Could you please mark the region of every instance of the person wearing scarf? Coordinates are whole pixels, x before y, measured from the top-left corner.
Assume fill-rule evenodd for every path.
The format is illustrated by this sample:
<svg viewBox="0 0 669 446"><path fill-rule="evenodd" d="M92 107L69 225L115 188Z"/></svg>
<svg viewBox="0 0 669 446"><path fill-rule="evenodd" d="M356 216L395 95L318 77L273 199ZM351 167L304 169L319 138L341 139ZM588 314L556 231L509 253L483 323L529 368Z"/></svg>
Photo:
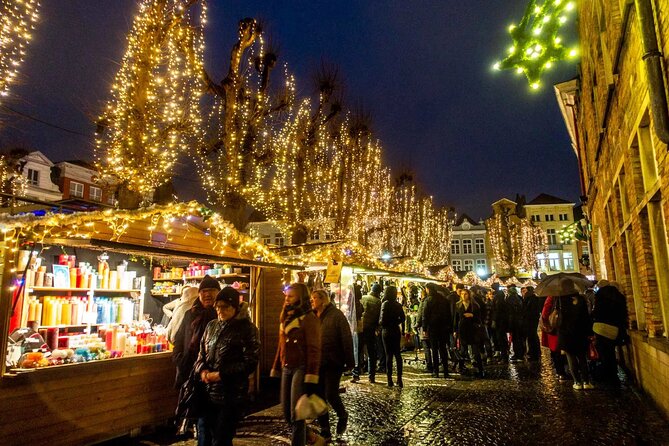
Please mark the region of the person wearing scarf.
<svg viewBox="0 0 669 446"><path fill-rule="evenodd" d="M213 306L217 295L221 288L217 280L207 275L202 280L198 289L198 298L184 315L182 322L174 338L173 361L176 366L175 388L179 388L188 379L199 352L200 343L206 327L209 322L217 317L216 312Z"/></svg>
<svg viewBox="0 0 669 446"><path fill-rule="evenodd" d="M291 446L304 446L306 442L306 427L305 420L296 420L295 407L298 400L303 394L309 395L317 392L317 385L319 381L319 370L321 359L321 340L320 321L311 309L308 289L304 283L293 283L284 290L285 298L284 306L280 316L279 340L277 352L270 376L275 377L281 377L281 401L285 420L292 426Z"/></svg>

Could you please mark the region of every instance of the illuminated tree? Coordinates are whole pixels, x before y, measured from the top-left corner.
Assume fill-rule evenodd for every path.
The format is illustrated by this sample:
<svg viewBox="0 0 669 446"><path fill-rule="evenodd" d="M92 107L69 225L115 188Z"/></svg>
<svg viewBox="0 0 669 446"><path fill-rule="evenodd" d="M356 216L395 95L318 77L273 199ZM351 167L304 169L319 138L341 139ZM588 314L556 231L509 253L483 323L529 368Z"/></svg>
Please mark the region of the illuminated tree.
<svg viewBox="0 0 669 446"><path fill-rule="evenodd" d="M0 5L0 98L8 96L9 86L17 80L18 68L23 61L26 54L26 48L31 38L31 34L38 19L39 4L37 0L1 0Z"/></svg>
<svg viewBox="0 0 669 446"><path fill-rule="evenodd" d="M495 63L494 68L500 70L515 69L518 74L525 74L532 89L540 88L540 79L545 70L550 69L556 62L577 56L577 49L568 49L562 45L562 37L558 34L567 21L569 13L575 9L575 2L567 0L544 0L543 4L537 5L537 0L530 0L526 8L525 13L518 25L509 26L509 32L513 40L513 44L508 50L508 56L500 62Z"/></svg>
<svg viewBox="0 0 669 446"><path fill-rule="evenodd" d="M204 89L203 66L202 61L204 46L202 27L206 20L206 7L203 1L197 14L197 0L143 0L128 37L126 51L111 90L111 98L98 122L96 145L96 163L101 173L101 181L108 183L117 183L135 199L128 206L138 205L140 200L150 201L156 188L170 181L178 158L189 151L195 141L200 140L201 128L200 99Z"/></svg>
<svg viewBox="0 0 669 446"><path fill-rule="evenodd" d="M14 148L0 152L0 191L4 194L19 197L24 196L28 182L27 176L23 175L24 167L26 163L23 159L30 151L20 148ZM8 206L15 199L4 196L0 198L0 205L4 207Z"/></svg>
<svg viewBox="0 0 669 446"><path fill-rule="evenodd" d="M517 205L510 201L497 203L493 208L493 216L485 221L498 274L514 276L520 271L530 271L536 267L538 254L547 252L547 238L545 233L520 213L516 211Z"/></svg>

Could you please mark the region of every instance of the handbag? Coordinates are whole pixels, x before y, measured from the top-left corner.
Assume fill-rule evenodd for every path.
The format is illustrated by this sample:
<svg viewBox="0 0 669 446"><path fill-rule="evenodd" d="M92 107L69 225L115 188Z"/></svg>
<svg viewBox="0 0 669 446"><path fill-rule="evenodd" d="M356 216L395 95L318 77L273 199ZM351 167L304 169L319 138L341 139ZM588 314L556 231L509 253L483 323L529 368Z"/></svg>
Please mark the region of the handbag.
<svg viewBox="0 0 669 446"><path fill-rule="evenodd" d="M599 360L599 355L597 349L596 350L595 338L596 337L592 336L587 339L589 339L588 352L588 360L592 361L596 361Z"/></svg>
<svg viewBox="0 0 669 446"><path fill-rule="evenodd" d="M542 331L548 334L554 334L556 333L560 323L559 310L559 297L556 297L552 305L552 308L548 316L547 321L543 318L540 319L540 327Z"/></svg>
<svg viewBox="0 0 669 446"><path fill-rule="evenodd" d="M199 418L204 412L206 408L208 400L208 395L204 384L197 377L193 370L188 379L184 382L179 390L179 397L177 406L175 412L175 416L178 424L182 420Z"/></svg>
<svg viewBox="0 0 669 446"><path fill-rule="evenodd" d="M619 331L619 328L613 325L608 324L601 322L595 322L593 325L593 331L597 334L608 339L613 340L617 339Z"/></svg>
<svg viewBox="0 0 669 446"><path fill-rule="evenodd" d="M315 419L324 414L328 409L328 405L322 398L315 394L308 395L304 394L296 401L295 412L295 420L308 420Z"/></svg>

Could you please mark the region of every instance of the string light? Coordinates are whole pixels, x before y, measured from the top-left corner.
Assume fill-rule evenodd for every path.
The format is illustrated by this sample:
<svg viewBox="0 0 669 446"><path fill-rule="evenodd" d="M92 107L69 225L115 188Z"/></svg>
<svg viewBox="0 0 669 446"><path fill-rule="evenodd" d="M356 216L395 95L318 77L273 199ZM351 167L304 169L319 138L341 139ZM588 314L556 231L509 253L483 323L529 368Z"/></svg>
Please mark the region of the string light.
<svg viewBox="0 0 669 446"><path fill-rule="evenodd" d="M26 55L26 48L31 39L31 32L35 29L35 25L38 19L38 12L40 5L37 0L3 0L0 4L0 100L9 95L9 86L17 81L18 69L23 62Z"/></svg>
<svg viewBox="0 0 669 446"><path fill-rule="evenodd" d="M485 221L496 265L499 271L508 271L512 275L521 270L528 271L532 270L536 264L537 254L547 252L547 238L546 233L527 219L518 217L496 209L492 217Z"/></svg>
<svg viewBox="0 0 669 446"><path fill-rule="evenodd" d="M96 163L103 182L126 183L129 189L150 198L155 189L169 180L178 157L190 150L192 142L200 140L202 120L199 105L204 86L203 77L203 58L204 44L202 24L206 21L206 4L200 1L199 25L195 23L191 0L142 0L127 40L127 48L111 90L111 98L98 122L98 131L96 141Z"/></svg>
<svg viewBox="0 0 669 446"><path fill-rule="evenodd" d="M509 33L513 40L513 44L504 60L494 63L494 69L499 70L515 69L519 73L524 73L531 88L535 90L540 88L540 79L545 70L550 69L555 62L576 57L579 52L575 49L567 49L561 44L562 40L558 34L568 20L568 16L575 8L575 3L562 0L545 0L541 6L537 6L537 0L530 0L528 4L523 17L518 24L509 26Z"/></svg>

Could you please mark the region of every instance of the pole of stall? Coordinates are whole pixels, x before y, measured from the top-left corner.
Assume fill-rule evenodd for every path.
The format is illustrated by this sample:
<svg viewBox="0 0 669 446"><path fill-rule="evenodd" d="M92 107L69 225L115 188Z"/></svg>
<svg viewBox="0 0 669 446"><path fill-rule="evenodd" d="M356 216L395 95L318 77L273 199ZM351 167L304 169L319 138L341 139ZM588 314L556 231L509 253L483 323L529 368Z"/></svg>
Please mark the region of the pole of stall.
<svg viewBox="0 0 669 446"><path fill-rule="evenodd" d="M12 252L6 245L2 244L1 249L0 268L2 269L1 273L0 306L0 377L6 373L7 342L11 312L11 304L13 295L12 282L12 270L16 264L16 252Z"/></svg>

